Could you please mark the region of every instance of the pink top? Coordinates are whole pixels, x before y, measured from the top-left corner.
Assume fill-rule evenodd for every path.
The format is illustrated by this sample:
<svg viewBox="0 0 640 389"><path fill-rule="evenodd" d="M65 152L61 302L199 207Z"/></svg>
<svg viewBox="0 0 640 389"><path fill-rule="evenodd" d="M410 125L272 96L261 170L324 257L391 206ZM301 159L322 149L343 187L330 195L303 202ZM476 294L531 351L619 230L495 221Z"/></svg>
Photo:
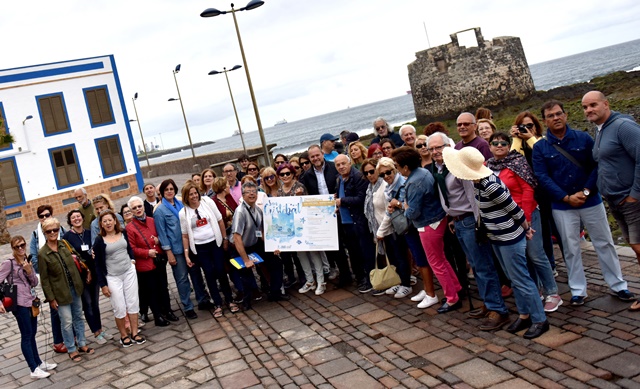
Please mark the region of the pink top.
<svg viewBox="0 0 640 389"><path fill-rule="evenodd" d="M17 286L17 305L23 307L31 307L34 297L31 293L31 288L38 285L38 279L34 270L31 273L31 275L27 276L26 272L18 263L14 258L10 258L0 264L0 283L6 279L9 283L11 268L11 262L13 262L13 284Z"/></svg>

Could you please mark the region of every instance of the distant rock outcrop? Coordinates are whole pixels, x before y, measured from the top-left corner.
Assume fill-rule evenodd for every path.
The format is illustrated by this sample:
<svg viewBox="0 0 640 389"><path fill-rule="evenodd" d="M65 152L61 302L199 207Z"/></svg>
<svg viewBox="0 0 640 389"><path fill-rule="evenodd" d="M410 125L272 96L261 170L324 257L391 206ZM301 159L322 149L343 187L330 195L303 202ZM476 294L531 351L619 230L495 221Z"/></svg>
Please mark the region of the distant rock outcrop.
<svg viewBox="0 0 640 389"><path fill-rule="evenodd" d="M417 121L421 123L448 118L467 110L473 111L480 106L497 106L509 101L526 99L536 91L519 37L498 37L490 41L484 41L480 27L452 33L450 43L416 53L416 60L407 66ZM457 33L474 30L477 41L477 47L467 47L459 45Z"/></svg>

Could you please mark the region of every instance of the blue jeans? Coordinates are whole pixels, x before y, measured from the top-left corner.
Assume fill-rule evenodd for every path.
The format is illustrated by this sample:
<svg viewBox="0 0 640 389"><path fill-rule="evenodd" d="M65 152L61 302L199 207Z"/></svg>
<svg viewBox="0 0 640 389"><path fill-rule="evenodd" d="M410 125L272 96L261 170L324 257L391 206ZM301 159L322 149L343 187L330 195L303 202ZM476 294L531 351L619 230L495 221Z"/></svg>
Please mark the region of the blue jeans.
<svg viewBox="0 0 640 389"><path fill-rule="evenodd" d="M82 296L81 297L83 309L86 320L91 332L95 333L102 329L101 320L101 315L99 307L99 287L96 279L90 284L85 285Z"/></svg>
<svg viewBox="0 0 640 389"><path fill-rule="evenodd" d="M469 216L461 220L454 222L455 233L470 264L473 270L480 295L487 309L502 314L508 313L508 311L501 294L501 287L497 270L494 265L491 246L489 243L480 244L476 243L475 234L475 229L476 221L474 216Z"/></svg>
<svg viewBox="0 0 640 389"><path fill-rule="evenodd" d="M222 306L223 302L220 296L220 291L217 283L219 282L227 304L232 302L232 296L227 274L224 267L224 262L225 256L223 248L218 246L215 240L201 245L196 244L197 255L195 255L195 263L199 264L203 269L209 290L215 306Z"/></svg>
<svg viewBox="0 0 640 389"><path fill-rule="evenodd" d="M535 232L531 240L526 241L526 251L528 259L532 262L535 272L536 278L542 286L542 291L545 296L551 295L555 295L558 293L558 289L552 270L551 265L545 252L541 224L541 216L540 212L537 208L532 214L531 226Z"/></svg>
<svg viewBox="0 0 640 389"><path fill-rule="evenodd" d="M51 324L53 340L53 344L60 344L64 342L62 334L61 323L59 314L57 309L50 308L51 320Z"/></svg>
<svg viewBox="0 0 640 389"><path fill-rule="evenodd" d="M493 245L494 251L507 275L511 281L516 304L519 314L524 315L530 315L532 322L537 323L544 322L546 317L537 287L530 275L527 267L526 252L527 240L523 238L517 242L509 245Z"/></svg>
<svg viewBox="0 0 640 389"><path fill-rule="evenodd" d="M37 322L37 318L32 317L31 312L31 307L27 307L17 306L13 313L16 319L21 336L21 350L30 369L33 372L42 362L39 356L36 342Z"/></svg>
<svg viewBox="0 0 640 389"><path fill-rule="evenodd" d="M189 272L184 254L174 254L177 263L171 267L181 301L186 312L187 311L195 309L190 298L191 290L191 284L188 277ZM196 295L198 295L198 290L194 287L196 290Z"/></svg>
<svg viewBox="0 0 640 389"><path fill-rule="evenodd" d="M76 351L76 342L79 347L85 347L86 343L84 321L81 298L77 295L74 287L69 288L73 299L71 304L63 305L58 305L58 311L60 318L64 343L69 353L72 353Z"/></svg>
<svg viewBox="0 0 640 389"><path fill-rule="evenodd" d="M205 288L205 282L202 275L202 269L200 265L196 263L191 267L187 267L187 270L190 277L198 304L207 303L210 301L208 292ZM185 267L186 265L186 259L185 261Z"/></svg>

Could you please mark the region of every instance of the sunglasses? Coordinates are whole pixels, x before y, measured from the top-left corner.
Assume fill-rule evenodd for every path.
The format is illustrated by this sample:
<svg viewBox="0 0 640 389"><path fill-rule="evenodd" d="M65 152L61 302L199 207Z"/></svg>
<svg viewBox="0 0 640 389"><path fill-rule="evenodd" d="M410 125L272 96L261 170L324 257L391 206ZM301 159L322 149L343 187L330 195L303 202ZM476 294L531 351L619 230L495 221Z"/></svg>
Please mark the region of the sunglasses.
<svg viewBox="0 0 640 389"><path fill-rule="evenodd" d="M300 165L305 166L310 164L310 161L305 161L300 163L302 164Z"/></svg>
<svg viewBox="0 0 640 389"><path fill-rule="evenodd" d="M460 122L462 123L457 123L457 127L467 127L473 124L474 124L476 123L464 122Z"/></svg>
<svg viewBox="0 0 640 389"><path fill-rule="evenodd" d="M532 129L534 128L534 124L533 123L529 123L527 124L521 124L521 126L526 127L528 129Z"/></svg>
<svg viewBox="0 0 640 389"><path fill-rule="evenodd" d="M491 145L496 147L499 146L505 147L509 145L510 144L506 141L493 141L492 140Z"/></svg>
<svg viewBox="0 0 640 389"><path fill-rule="evenodd" d="M289 177L291 174L291 172L289 171L285 172L280 172L279 175L281 177Z"/></svg>
<svg viewBox="0 0 640 389"><path fill-rule="evenodd" d="M266 180L274 180L276 178L275 175L269 175L271 176L262 177Z"/></svg>
<svg viewBox="0 0 640 389"><path fill-rule="evenodd" d="M387 128L387 126L385 125L381 125L383 126L375 127L376 132L377 131L381 130L379 129Z"/></svg>
<svg viewBox="0 0 640 389"><path fill-rule="evenodd" d="M25 249L26 247L26 243L22 243L12 247L12 248L16 250Z"/></svg>
<svg viewBox="0 0 640 389"><path fill-rule="evenodd" d="M55 229L47 230L45 232L46 234L57 233L61 230L58 228L53 228Z"/></svg>
<svg viewBox="0 0 640 389"><path fill-rule="evenodd" d="M418 149L422 149L420 148L426 147L426 144L417 144L414 146Z"/></svg>
<svg viewBox="0 0 640 389"><path fill-rule="evenodd" d="M367 176L375 174L375 169L371 169L371 170L364 171L365 175L367 175Z"/></svg>
<svg viewBox="0 0 640 389"><path fill-rule="evenodd" d="M286 162L284 161L275 161L276 166L277 165L280 165Z"/></svg>
<svg viewBox="0 0 640 389"><path fill-rule="evenodd" d="M386 172L379 172L379 176L383 177L383 178L387 176L389 176L393 174L393 171L390 170Z"/></svg>
<svg viewBox="0 0 640 389"><path fill-rule="evenodd" d="M47 214L42 214L38 216L40 217L38 218L43 219L47 218L51 216L51 213L45 213Z"/></svg>
<svg viewBox="0 0 640 389"><path fill-rule="evenodd" d="M258 169L256 168L249 168L246 170L251 171L258 171Z"/></svg>
<svg viewBox="0 0 640 389"><path fill-rule="evenodd" d="M131 210L136 210L144 207L141 205L137 205L132 207L131 206Z"/></svg>
<svg viewBox="0 0 640 389"><path fill-rule="evenodd" d="M294 164L294 168L297 170L300 170L302 168L299 166L295 166Z"/></svg>

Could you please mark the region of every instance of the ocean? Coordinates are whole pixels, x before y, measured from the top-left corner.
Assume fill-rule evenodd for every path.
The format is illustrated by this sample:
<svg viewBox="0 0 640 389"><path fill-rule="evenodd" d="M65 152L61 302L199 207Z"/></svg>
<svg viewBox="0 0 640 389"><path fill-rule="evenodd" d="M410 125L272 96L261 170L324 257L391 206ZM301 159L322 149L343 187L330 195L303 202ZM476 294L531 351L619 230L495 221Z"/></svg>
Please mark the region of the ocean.
<svg viewBox="0 0 640 389"><path fill-rule="evenodd" d="M272 151L274 155L278 153L290 154L304 150L312 143L318 143L320 136L324 133L338 134L345 129L363 135L373 132L373 119L382 115L390 124L395 126L416 120L412 95L405 95L300 120L264 129L266 142L278 144ZM595 77L618 71L640 70L640 39L620 44L531 65L530 70L537 90L546 90L565 85L588 81ZM196 154L200 155L232 149L241 149L240 136L232 136L227 138L219 139L212 144L195 148ZM151 164L160 163L189 157L191 153L186 145L183 151L149 159ZM261 145L258 131L243 134L247 147Z"/></svg>

